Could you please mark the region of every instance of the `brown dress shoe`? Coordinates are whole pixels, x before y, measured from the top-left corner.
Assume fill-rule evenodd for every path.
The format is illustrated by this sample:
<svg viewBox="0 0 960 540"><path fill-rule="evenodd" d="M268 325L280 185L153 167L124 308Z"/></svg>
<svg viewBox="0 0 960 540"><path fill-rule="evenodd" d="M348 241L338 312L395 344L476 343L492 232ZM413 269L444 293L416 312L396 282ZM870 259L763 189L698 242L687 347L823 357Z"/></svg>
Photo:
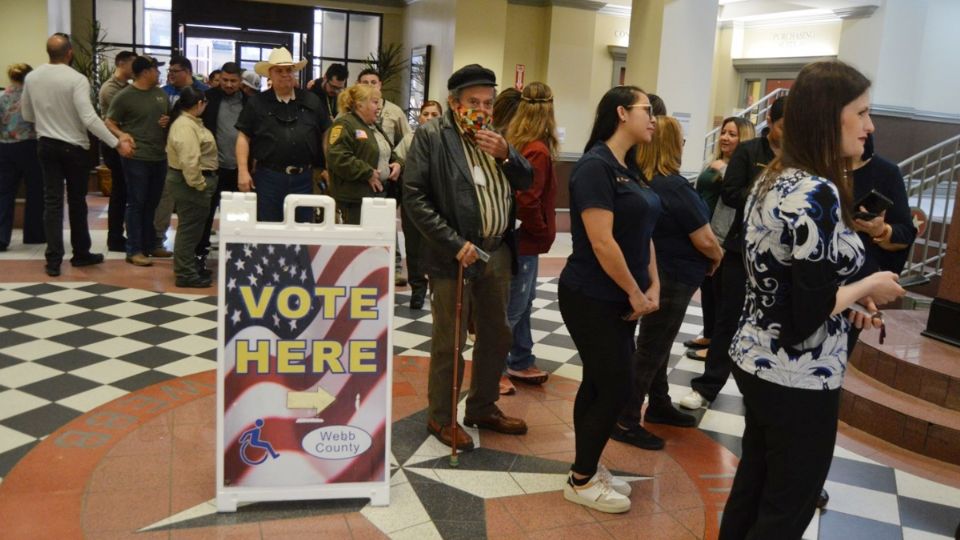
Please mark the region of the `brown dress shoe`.
<svg viewBox="0 0 960 540"><path fill-rule="evenodd" d="M464 424L469 426L492 430L500 433L518 435L527 433L527 426L524 420L505 416L500 410L496 410L493 414L485 417L464 417Z"/></svg>
<svg viewBox="0 0 960 540"><path fill-rule="evenodd" d="M499 395L514 395L517 391L515 387L507 376L501 376L499 384Z"/></svg>
<svg viewBox="0 0 960 540"><path fill-rule="evenodd" d="M128 255L126 258L126 262L133 264L133 265L146 267L147 266L152 266L152 261L147 257L141 253L137 253L133 255Z"/></svg>
<svg viewBox="0 0 960 540"><path fill-rule="evenodd" d="M156 258L169 258L173 256L173 252L162 247L158 247L151 251L150 256Z"/></svg>
<svg viewBox="0 0 960 540"><path fill-rule="evenodd" d="M429 419L427 426L427 431L433 435L441 442L447 446L452 446L451 427L448 423L441 427L434 419ZM466 451L474 449L474 442L471 436L458 423L458 429L456 430L457 440L457 449Z"/></svg>

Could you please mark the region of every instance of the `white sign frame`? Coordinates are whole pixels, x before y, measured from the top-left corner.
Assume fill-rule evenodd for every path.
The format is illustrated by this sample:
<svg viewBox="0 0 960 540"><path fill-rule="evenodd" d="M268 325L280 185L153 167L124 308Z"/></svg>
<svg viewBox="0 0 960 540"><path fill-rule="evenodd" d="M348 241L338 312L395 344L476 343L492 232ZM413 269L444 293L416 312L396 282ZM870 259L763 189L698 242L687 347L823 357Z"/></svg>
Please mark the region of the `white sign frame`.
<svg viewBox="0 0 960 540"><path fill-rule="evenodd" d="M239 504L248 502L369 498L373 506L388 506L390 501L390 456L391 452L393 341L392 337L395 284L396 201L388 198L366 198L362 201L360 226L335 224L335 202L331 197L314 195L288 195L284 204L284 222L256 222L256 194L225 192L222 196L220 210L218 278L218 324L216 505L218 512L235 512ZM303 245L376 246L389 248L388 305L387 316L386 373L385 447L384 452L385 473L383 481L327 484L312 486L266 487L232 487L224 484L224 430L225 376L224 344L225 328L226 244L238 242L248 243L269 243L288 244L300 241ZM324 222L319 224L294 222L294 210L299 207L318 207L324 209Z"/></svg>

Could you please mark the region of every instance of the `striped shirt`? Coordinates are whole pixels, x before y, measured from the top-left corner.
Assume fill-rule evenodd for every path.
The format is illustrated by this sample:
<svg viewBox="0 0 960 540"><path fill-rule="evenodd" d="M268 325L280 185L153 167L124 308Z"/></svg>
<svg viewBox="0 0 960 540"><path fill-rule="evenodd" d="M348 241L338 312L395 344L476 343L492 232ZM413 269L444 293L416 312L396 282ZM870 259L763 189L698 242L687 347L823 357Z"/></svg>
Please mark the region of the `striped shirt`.
<svg viewBox="0 0 960 540"><path fill-rule="evenodd" d="M494 157L484 152L465 136L459 125L455 124L460 132L465 154L474 179L474 185L480 205L481 223L481 234L484 238L503 235L509 225L510 213L514 201L512 188Z"/></svg>

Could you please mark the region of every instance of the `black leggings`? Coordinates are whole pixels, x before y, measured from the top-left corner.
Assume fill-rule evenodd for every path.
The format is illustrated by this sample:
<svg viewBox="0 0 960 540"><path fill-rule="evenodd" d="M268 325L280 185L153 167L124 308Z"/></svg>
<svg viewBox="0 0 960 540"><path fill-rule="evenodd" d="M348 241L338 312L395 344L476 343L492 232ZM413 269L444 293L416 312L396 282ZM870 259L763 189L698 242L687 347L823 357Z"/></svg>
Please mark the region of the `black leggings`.
<svg viewBox="0 0 960 540"><path fill-rule="evenodd" d="M578 350L583 366L582 381L575 400L574 417L576 456L572 469L576 473L588 476L594 475L601 455L613 428L630 395L632 383L632 358L634 350L634 337L637 321L622 321L621 316L628 308L628 304L596 300L571 289L561 282L558 291L561 315Z"/></svg>

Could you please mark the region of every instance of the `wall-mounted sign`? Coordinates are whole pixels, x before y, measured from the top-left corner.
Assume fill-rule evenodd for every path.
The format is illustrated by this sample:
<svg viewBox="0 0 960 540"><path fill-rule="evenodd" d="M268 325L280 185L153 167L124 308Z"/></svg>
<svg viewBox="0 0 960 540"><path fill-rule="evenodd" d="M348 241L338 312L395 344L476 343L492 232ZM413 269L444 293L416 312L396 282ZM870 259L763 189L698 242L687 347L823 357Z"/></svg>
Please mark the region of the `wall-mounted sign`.
<svg viewBox="0 0 960 540"><path fill-rule="evenodd" d="M835 56L838 52L842 28L842 21L831 21L822 23L806 24L749 26L734 25L731 55L733 59L772 58Z"/></svg>

